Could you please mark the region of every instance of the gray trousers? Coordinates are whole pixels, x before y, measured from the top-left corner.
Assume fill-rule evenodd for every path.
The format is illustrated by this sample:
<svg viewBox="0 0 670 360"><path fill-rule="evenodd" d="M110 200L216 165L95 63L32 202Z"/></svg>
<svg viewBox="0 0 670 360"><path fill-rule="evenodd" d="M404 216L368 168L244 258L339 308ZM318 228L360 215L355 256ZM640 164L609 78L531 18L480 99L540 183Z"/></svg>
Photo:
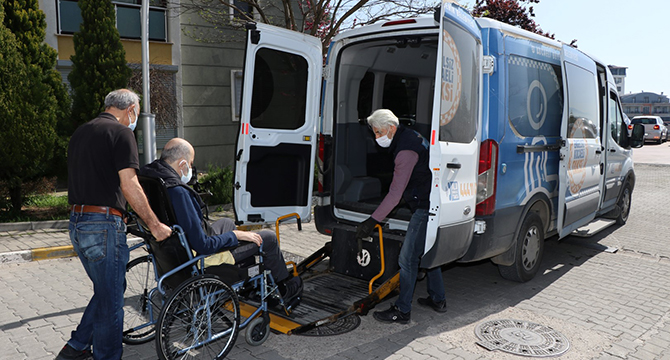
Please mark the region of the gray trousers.
<svg viewBox="0 0 670 360"><path fill-rule="evenodd" d="M288 271L282 254L278 245L275 233L269 230L262 230L257 233L262 237L263 243L263 262L266 268L270 270L275 281L280 282L288 277ZM231 252L237 264L255 255L259 255L259 248L255 243L246 241L239 241L239 246L231 251ZM212 230L216 234L221 234L235 230L236 228L233 220L228 218L223 218L216 221L210 225Z"/></svg>

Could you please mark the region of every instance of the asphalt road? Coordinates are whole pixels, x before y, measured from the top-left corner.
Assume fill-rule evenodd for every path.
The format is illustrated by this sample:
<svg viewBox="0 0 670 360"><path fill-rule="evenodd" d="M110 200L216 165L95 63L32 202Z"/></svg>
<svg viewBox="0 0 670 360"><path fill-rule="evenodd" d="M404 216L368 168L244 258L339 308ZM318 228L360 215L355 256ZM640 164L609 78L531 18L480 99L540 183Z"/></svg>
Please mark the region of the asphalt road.
<svg viewBox="0 0 670 360"><path fill-rule="evenodd" d="M499 351L489 351L478 345L474 331L477 325L489 320L514 319L542 324L566 336L571 348L560 359L651 359L670 360L670 241L670 223L667 219L667 205L670 201L670 166L643 163L651 160L664 163L670 159L670 147L669 143L660 145L649 144L635 151L637 179L629 222L621 227L612 227L590 238L569 237L559 242L554 238L547 240L540 273L532 281L522 284L502 279L494 265L488 261L471 264L453 264L443 269L449 311L443 315L415 305L408 325L381 324L369 316L362 317L361 325L350 333L328 337L311 337L271 334L267 342L258 347L249 346L241 337L227 359L522 359ZM75 327L92 292L90 284L78 260L71 258L0 265L0 359L53 359ZM313 223L305 223L302 232L297 232L294 225L282 226L282 249L301 256L307 255L329 239L314 230ZM154 342L142 345L125 347L123 359L156 359ZM417 284L416 298L425 294L425 281ZM385 310L388 301L378 306Z"/></svg>

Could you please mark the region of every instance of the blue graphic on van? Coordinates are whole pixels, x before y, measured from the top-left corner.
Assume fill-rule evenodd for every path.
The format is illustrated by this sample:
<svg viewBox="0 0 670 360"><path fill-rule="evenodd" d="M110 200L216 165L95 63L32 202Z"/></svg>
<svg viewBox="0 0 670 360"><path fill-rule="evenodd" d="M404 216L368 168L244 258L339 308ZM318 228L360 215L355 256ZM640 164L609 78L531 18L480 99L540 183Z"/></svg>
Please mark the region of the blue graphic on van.
<svg viewBox="0 0 670 360"><path fill-rule="evenodd" d="M450 201L456 201L460 199L458 182L456 181L451 181L453 182L448 182L448 186L449 198Z"/></svg>

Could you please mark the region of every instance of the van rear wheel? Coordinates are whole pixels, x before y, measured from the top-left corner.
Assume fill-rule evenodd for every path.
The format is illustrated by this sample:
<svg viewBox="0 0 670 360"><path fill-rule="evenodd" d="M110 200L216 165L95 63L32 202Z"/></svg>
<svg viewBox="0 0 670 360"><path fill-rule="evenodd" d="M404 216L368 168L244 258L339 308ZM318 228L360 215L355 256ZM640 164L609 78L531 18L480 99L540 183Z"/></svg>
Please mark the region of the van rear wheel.
<svg viewBox="0 0 670 360"><path fill-rule="evenodd" d="M543 253L545 236L543 223L539 215L533 212L529 212L524 219L516 240L516 247L515 260L513 264L509 266L498 265L499 271L502 277L509 280L520 282L526 282L532 279L538 271L541 261Z"/></svg>

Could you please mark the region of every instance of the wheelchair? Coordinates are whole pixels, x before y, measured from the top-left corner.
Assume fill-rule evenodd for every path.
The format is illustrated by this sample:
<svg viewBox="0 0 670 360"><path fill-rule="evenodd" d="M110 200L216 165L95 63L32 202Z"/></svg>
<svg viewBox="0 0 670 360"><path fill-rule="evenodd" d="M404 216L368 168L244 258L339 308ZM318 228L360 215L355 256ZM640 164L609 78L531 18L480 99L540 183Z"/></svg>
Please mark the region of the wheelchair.
<svg viewBox="0 0 670 360"><path fill-rule="evenodd" d="M241 264L204 267L206 255L195 256L191 250L182 228L177 225L165 184L162 179L139 176L139 180L154 212L159 220L173 229L173 235L164 241L156 242L145 225L138 219L128 227L128 232L141 238L143 242L131 247L131 255L135 249L144 249L146 254L132 260L127 264L123 339L126 344L141 344L155 339L159 359L223 359L233 347L241 330L246 329L245 339L251 346L261 345L268 337L270 332L270 301L289 315L301 299L295 298L289 303L284 301L269 270L263 267L263 250L261 245L257 262L253 257ZM245 319L241 321L240 296L253 299L258 306L252 311L245 313Z"/></svg>

